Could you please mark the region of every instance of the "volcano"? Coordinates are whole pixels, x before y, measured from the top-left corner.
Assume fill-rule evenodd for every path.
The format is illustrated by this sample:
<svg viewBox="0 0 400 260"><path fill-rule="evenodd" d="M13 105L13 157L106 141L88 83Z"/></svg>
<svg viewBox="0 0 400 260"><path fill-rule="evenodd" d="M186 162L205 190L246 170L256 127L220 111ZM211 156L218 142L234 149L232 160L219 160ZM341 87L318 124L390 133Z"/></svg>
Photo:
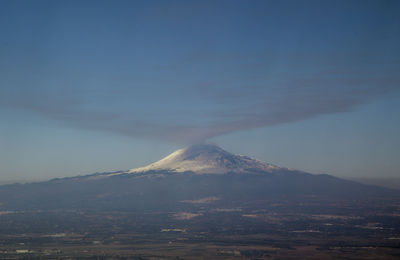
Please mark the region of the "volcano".
<svg viewBox="0 0 400 260"><path fill-rule="evenodd" d="M231 205L239 205L263 201L273 198L280 198L300 200L306 198L352 200L356 199L367 200L371 198L380 198L398 196L398 191L366 185L325 174L312 174L267 163L245 156L232 154L215 145L201 144L178 150L158 161L143 167L122 171L98 173L82 176L54 179L46 182L6 185L0 186L0 205L1 210L26 209L49 209L68 208L126 210L150 210L171 209L182 207L182 201L208 201L210 197L214 203L227 203Z"/></svg>

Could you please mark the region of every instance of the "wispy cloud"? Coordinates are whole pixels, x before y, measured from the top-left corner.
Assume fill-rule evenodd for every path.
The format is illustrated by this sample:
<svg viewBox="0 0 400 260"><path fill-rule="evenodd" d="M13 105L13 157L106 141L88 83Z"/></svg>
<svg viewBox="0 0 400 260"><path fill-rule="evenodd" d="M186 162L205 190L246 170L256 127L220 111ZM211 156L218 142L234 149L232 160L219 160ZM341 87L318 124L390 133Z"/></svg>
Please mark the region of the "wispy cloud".
<svg viewBox="0 0 400 260"><path fill-rule="evenodd" d="M0 10L0 32L3 37L0 43L0 107L11 107L36 113L78 128L84 128L137 137L152 138L181 143L192 143L236 131L293 122L331 113L344 113L400 89L399 33L398 4L390 2L313 3L309 5L282 2L271 3L263 1L214 3L216 2L138 3L129 1L116 4L105 2L94 6L89 3L64 3L26 5L10 4Z"/></svg>
<svg viewBox="0 0 400 260"><path fill-rule="evenodd" d="M0 98L2 105L16 107L36 112L55 120L62 121L77 127L106 131L131 136L153 138L180 143L194 143L203 141L209 138L240 130L282 124L310 118L320 115L350 111L383 95L400 89L400 78L396 73L399 63L394 62L382 69L382 61L377 62L375 58L361 62L351 59L338 61L338 56L296 57L289 67L274 68L273 63L281 63L259 55L249 57L245 63L233 55L225 55L216 66L218 55L191 55L189 61L185 58L174 64L174 75L163 70L154 69L155 79L151 77L138 81L125 75L124 80L114 81L117 77L100 77L96 82L103 82L95 86L88 77L82 75L66 83L48 75L27 76L20 78L9 75L3 78ZM229 63L227 71L223 69L225 63ZM199 67L202 71L194 72Z"/></svg>

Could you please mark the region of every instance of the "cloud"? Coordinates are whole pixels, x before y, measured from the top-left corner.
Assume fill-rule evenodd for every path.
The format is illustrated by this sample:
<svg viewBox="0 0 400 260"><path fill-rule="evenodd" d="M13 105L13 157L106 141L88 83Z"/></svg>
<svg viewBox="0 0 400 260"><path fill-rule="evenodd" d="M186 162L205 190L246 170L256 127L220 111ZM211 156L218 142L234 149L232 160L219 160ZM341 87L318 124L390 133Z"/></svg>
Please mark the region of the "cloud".
<svg viewBox="0 0 400 260"><path fill-rule="evenodd" d="M51 69L39 68L36 72L19 77L14 73L4 74L1 80L0 99L2 105L36 112L49 118L77 127L112 132L129 136L151 138L172 142L188 144L200 142L213 137L237 131L298 121L321 115L347 112L389 93L399 90L400 80L397 71L399 63L394 60L380 59L375 56L358 60L359 55L351 56L344 54L314 55L285 55L285 64L276 56L263 54L251 55L243 62L243 56L223 55L219 58L218 54L209 53L205 55L190 55L174 62L169 68L149 67L129 75L115 72L109 74L96 76L79 73L57 71L50 73ZM151 76L145 77L145 72Z"/></svg>

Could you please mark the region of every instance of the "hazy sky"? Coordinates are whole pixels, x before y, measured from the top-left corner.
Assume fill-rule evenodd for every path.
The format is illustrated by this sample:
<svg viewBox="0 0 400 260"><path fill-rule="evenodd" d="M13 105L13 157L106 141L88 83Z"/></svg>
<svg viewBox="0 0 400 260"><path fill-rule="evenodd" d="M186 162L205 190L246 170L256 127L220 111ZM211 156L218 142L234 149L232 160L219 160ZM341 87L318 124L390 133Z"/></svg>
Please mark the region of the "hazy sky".
<svg viewBox="0 0 400 260"><path fill-rule="evenodd" d="M32 180L138 167L158 159L180 147L199 142L213 142L232 152L249 155L264 161L315 173L328 173L339 176L400 176L400 1L149 1L0 1L0 181L25 179Z"/></svg>

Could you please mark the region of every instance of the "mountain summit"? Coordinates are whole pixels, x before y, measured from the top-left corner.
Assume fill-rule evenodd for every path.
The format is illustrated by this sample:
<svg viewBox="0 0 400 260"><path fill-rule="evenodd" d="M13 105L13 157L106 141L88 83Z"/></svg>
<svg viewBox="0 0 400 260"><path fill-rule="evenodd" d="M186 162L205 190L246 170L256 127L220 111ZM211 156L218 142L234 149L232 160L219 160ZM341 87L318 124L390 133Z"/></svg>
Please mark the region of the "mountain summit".
<svg viewBox="0 0 400 260"><path fill-rule="evenodd" d="M106 172L51 180L44 182L0 186L0 210L5 211L9 210L66 209L83 209L144 211L180 211L189 204L187 210L192 210L191 206L208 201L207 203L214 203L215 207L246 208L251 204L256 208L265 207L271 199L276 199L286 201L290 198L302 199L335 200L349 199L347 200L378 198L400 198L400 193L377 187L373 187L323 174L316 175L300 171L287 169L264 163L246 156L232 154L214 145L202 144L178 150L158 161L147 166L126 171Z"/></svg>
<svg viewBox="0 0 400 260"><path fill-rule="evenodd" d="M146 166L129 170L129 173L136 173L150 171L159 171L163 170L177 172L193 172L197 174L214 174L237 173L264 172L271 173L278 170L284 169L271 164L264 163L246 156L232 154L215 145L209 144L199 144L178 150L158 161Z"/></svg>

